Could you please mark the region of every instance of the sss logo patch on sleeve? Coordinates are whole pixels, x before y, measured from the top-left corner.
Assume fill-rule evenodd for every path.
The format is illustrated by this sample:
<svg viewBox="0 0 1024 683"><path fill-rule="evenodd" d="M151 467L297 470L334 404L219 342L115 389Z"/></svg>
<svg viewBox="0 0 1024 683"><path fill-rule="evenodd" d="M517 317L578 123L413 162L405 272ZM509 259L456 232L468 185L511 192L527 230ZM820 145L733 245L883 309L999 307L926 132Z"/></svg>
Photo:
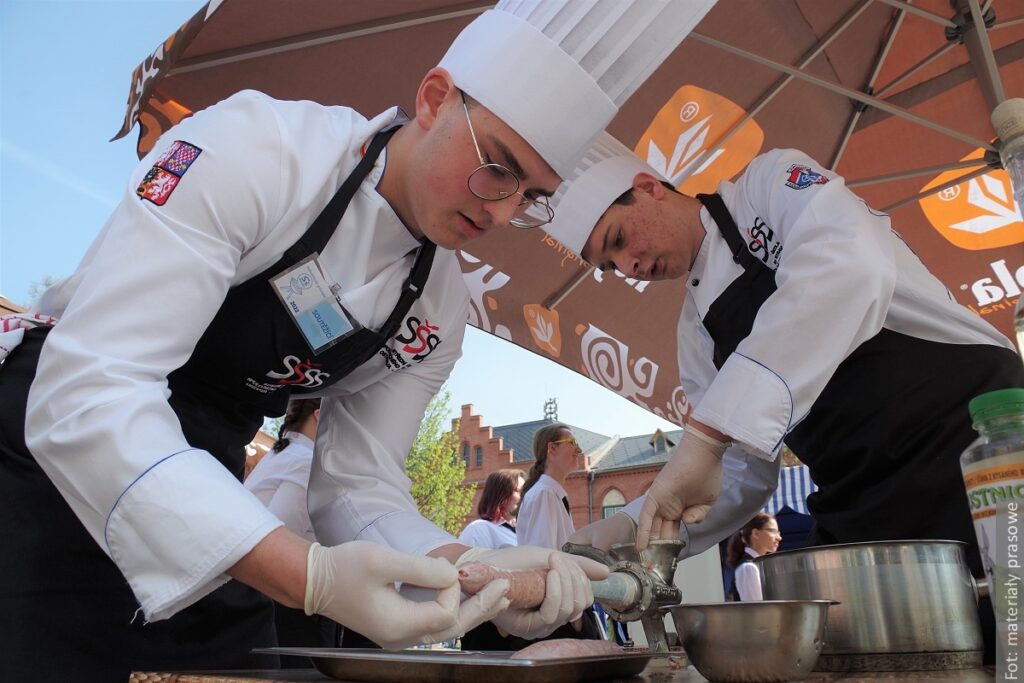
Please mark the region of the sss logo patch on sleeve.
<svg viewBox="0 0 1024 683"><path fill-rule="evenodd" d="M201 153L202 149L187 142L178 140L174 142L159 158L154 166L147 172L136 191L139 197L159 205L164 205L181 179Z"/></svg>
<svg viewBox="0 0 1024 683"><path fill-rule="evenodd" d="M793 189L800 190L813 185L823 185L828 182L828 178L807 166L796 164L789 166L787 173L786 185Z"/></svg>

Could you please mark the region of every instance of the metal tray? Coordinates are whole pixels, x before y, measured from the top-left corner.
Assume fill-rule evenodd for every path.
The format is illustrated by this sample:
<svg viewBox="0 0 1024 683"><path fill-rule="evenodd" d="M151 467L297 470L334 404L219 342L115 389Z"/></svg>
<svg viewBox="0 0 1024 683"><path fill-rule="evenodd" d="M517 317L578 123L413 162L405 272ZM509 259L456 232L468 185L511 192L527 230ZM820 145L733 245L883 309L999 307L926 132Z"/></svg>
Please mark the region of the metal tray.
<svg viewBox="0 0 1024 683"><path fill-rule="evenodd" d="M509 659L513 652L492 652L416 649L393 652L376 649L362 649L277 647L257 649L253 652L310 658L321 673L339 680L381 683L477 683L484 681L491 683L565 683L623 678L639 675L657 654L642 648L627 650L622 654L553 659Z"/></svg>

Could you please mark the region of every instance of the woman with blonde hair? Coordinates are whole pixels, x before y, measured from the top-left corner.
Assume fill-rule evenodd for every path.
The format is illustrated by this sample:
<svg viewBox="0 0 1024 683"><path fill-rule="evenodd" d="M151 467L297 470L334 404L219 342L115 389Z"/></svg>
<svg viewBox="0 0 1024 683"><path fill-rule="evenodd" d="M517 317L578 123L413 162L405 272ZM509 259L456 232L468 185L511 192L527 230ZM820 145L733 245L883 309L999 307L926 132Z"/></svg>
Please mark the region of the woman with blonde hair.
<svg viewBox="0 0 1024 683"><path fill-rule="evenodd" d="M571 515L567 495L563 485L568 474L585 468L585 457L569 427L561 423L554 423L538 430L534 435L533 450L535 461L530 469L523 487L517 530L520 544L560 549L575 530Z"/></svg>
<svg viewBox="0 0 1024 683"><path fill-rule="evenodd" d="M568 425L556 422L541 428L534 434L533 449L535 461L530 469L522 491L522 499L517 520L517 535L519 544L561 549L575 529L564 484L568 474L586 468L586 459ZM549 638L603 639L593 608L587 608L580 618L556 630Z"/></svg>

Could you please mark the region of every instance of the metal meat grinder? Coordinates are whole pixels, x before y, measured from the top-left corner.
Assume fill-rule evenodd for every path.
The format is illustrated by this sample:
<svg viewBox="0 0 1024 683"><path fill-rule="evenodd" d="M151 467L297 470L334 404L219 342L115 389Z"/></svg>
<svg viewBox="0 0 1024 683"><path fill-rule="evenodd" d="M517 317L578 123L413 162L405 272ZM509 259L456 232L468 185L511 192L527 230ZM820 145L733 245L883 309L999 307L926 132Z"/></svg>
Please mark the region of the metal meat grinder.
<svg viewBox="0 0 1024 683"><path fill-rule="evenodd" d="M668 643L661 608L681 603L681 591L673 582L678 556L685 544L680 539L652 541L643 552L638 553L634 543L615 544L607 553L594 547L567 543L561 548L564 552L584 556L607 565L611 575L606 579L592 582L593 597L618 622L641 621L650 649L659 652L668 652Z"/></svg>

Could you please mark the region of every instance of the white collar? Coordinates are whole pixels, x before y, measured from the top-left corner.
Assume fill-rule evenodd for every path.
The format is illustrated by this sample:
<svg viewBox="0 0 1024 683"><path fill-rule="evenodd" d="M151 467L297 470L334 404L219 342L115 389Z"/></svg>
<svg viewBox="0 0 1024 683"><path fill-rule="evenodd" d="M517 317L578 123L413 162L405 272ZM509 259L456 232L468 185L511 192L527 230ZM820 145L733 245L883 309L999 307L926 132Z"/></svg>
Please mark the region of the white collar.
<svg viewBox="0 0 1024 683"><path fill-rule="evenodd" d="M553 490L560 497L567 497L567 493L561 484L547 474L542 474L537 483L542 484L543 483L544 487Z"/></svg>
<svg viewBox="0 0 1024 683"><path fill-rule="evenodd" d="M313 440L301 433L296 431L286 430L281 437L289 439L289 446L294 445L302 445L311 449L315 446Z"/></svg>

